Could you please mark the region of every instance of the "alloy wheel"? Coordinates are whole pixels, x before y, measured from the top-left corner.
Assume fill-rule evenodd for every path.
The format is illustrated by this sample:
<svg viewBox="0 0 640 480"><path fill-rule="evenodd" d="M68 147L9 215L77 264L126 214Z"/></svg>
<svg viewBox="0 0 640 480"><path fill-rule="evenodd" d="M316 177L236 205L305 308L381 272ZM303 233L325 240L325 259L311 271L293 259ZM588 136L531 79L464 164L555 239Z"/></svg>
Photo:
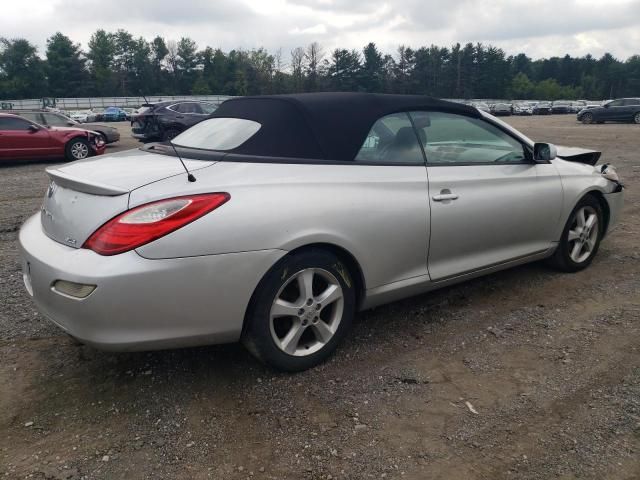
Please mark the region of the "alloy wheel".
<svg viewBox="0 0 640 480"><path fill-rule="evenodd" d="M77 142L72 145L70 150L72 155L74 159L78 160L83 159L88 157L89 151L88 147L85 143L81 142Z"/></svg>
<svg viewBox="0 0 640 480"><path fill-rule="evenodd" d="M635 114L634 119L634 123L639 124L640 124L640 112L639 112Z"/></svg>
<svg viewBox="0 0 640 480"><path fill-rule="evenodd" d="M585 113L582 118L582 122L585 124L591 124L593 121L593 115L590 113Z"/></svg>
<svg viewBox="0 0 640 480"><path fill-rule="evenodd" d="M588 259L592 254L596 246L599 233L598 216L594 208L590 206L585 206L576 211L572 225L568 233L569 255L572 261L576 263L582 263Z"/></svg>
<svg viewBox="0 0 640 480"><path fill-rule="evenodd" d="M318 268L307 268L296 273L287 279L276 295L270 310L270 331L273 340L280 350L292 356L304 356L312 354L324 347L334 336L342 320L344 308L344 294L340 283L334 275L326 270Z"/></svg>

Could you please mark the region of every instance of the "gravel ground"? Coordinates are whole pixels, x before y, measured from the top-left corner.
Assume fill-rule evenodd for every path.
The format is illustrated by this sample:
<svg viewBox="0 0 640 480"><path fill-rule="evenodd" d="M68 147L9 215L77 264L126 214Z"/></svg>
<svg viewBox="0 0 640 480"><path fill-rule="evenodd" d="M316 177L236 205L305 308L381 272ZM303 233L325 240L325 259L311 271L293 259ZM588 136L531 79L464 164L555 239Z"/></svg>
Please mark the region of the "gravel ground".
<svg viewBox="0 0 640 480"><path fill-rule="evenodd" d="M558 274L539 264L527 265L360 314L347 341L329 362L310 371L294 375L274 373L254 361L239 345L132 354L110 354L77 345L38 314L23 289L17 252L17 230L25 218L37 210L47 183L43 163L4 166L0 174L0 478L73 479L208 479L537 479L640 479L640 200L635 185L640 178L640 129L633 125L579 125L572 115L506 119L531 137L543 141L601 149L629 186L621 224L604 242L591 268L574 275ZM137 146L122 123L123 140L109 151Z"/></svg>

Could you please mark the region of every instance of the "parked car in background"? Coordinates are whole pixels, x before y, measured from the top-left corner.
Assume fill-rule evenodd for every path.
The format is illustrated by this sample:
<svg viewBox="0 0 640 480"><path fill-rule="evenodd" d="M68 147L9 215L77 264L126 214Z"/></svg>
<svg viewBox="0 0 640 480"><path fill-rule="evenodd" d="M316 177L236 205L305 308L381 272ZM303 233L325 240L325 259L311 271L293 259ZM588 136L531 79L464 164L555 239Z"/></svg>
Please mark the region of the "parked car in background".
<svg viewBox="0 0 640 480"><path fill-rule="evenodd" d="M127 113L122 108L116 107L106 107L102 114L102 121L113 122L125 121L127 118Z"/></svg>
<svg viewBox="0 0 640 480"><path fill-rule="evenodd" d="M79 123L71 118L60 113L56 113L48 111L13 111L13 113L41 125L49 127L74 127L98 133L102 138L105 144L113 143L120 140L120 134L118 130L111 126L93 122Z"/></svg>
<svg viewBox="0 0 640 480"><path fill-rule="evenodd" d="M507 116L512 115L513 111L512 108L512 104L502 102L498 102L493 104L490 106L491 114L498 116Z"/></svg>
<svg viewBox="0 0 640 480"><path fill-rule="evenodd" d="M544 102L539 102L534 105L533 110L533 114L536 115L547 115L551 113L551 102L550 102L542 101Z"/></svg>
<svg viewBox="0 0 640 480"><path fill-rule="evenodd" d="M89 116L92 112L89 110L85 110L83 111L73 111L69 113L69 117L74 120L80 123L83 123L88 121Z"/></svg>
<svg viewBox="0 0 640 480"><path fill-rule="evenodd" d="M142 106L131 120L132 136L142 141L163 140L170 140L185 130L205 119L216 110L216 106L211 103L200 101L169 101L152 104L147 104Z"/></svg>
<svg viewBox="0 0 640 480"><path fill-rule="evenodd" d="M127 121L131 121L132 117L137 113L137 109L128 107L124 107L121 109L125 112Z"/></svg>
<svg viewBox="0 0 640 480"><path fill-rule="evenodd" d="M485 102L472 102L472 106L473 106L479 110L488 113L490 113L491 110L489 105Z"/></svg>
<svg viewBox="0 0 640 480"><path fill-rule="evenodd" d="M557 101L551 103L551 113L555 115L556 114L560 114L571 113L571 102L569 102L565 100L555 100Z"/></svg>
<svg viewBox="0 0 640 480"><path fill-rule="evenodd" d="M631 122L636 124L640 124L640 98L623 98L610 101L601 106L584 109L578 113L577 120L585 124L598 123L603 123L608 121L623 122Z"/></svg>
<svg viewBox="0 0 640 480"><path fill-rule="evenodd" d="M56 158L63 157L70 161L84 159L90 156L103 154L106 146L99 134L81 128L69 127L48 127L13 114L0 113L0 159L5 161L10 160Z"/></svg>
<svg viewBox="0 0 640 480"><path fill-rule="evenodd" d="M569 102L570 104L570 113L576 113L576 114L587 106L588 102L585 100L578 100Z"/></svg>
<svg viewBox="0 0 640 480"><path fill-rule="evenodd" d="M521 102L517 103L513 103L513 114L516 115L533 115L533 104L529 102Z"/></svg>
<svg viewBox="0 0 640 480"><path fill-rule="evenodd" d="M513 266L545 259L562 271L573 272L587 268L622 211L624 190L611 166L596 166L600 152L535 143L499 119L469 106L419 96L329 93L237 98L224 102L213 115L173 139L175 149L159 143L100 159L47 168L51 184L41 208L52 216L36 214L21 227L19 241L26 290L46 316L80 341L103 349L131 351L242 341L257 358L280 370L300 371L324 361L346 336L356 312Z"/></svg>

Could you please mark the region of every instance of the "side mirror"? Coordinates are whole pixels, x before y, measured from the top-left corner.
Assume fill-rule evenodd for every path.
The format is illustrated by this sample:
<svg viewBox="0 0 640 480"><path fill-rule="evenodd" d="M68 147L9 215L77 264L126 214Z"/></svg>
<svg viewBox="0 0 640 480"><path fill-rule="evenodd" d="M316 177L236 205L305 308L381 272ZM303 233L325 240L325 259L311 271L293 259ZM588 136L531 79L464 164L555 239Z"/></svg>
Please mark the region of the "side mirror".
<svg viewBox="0 0 640 480"><path fill-rule="evenodd" d="M69 126L73 126L75 125L74 122L68 121L67 124Z"/></svg>
<svg viewBox="0 0 640 480"><path fill-rule="evenodd" d="M555 145L547 143L534 143L534 160L537 162L547 162L556 158L557 156L557 149Z"/></svg>
<svg viewBox="0 0 640 480"><path fill-rule="evenodd" d="M606 104L605 105L604 103L603 108L609 108L610 106L610 104L608 103Z"/></svg>
<svg viewBox="0 0 640 480"><path fill-rule="evenodd" d="M28 130L33 133L34 133L40 130L40 129L37 125L33 124L31 124L28 126Z"/></svg>

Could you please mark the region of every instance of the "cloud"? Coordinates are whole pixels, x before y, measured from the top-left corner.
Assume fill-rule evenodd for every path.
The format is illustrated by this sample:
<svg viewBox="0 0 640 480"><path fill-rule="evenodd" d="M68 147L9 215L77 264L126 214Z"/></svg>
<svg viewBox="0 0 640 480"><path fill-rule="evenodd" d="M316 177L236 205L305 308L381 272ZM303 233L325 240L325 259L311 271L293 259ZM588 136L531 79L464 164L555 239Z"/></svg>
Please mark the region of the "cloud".
<svg viewBox="0 0 640 480"><path fill-rule="evenodd" d="M371 40L386 52L394 52L400 44L416 47L433 44L448 46L457 42L490 43L513 53L524 52L534 57L570 54L599 56L608 51L623 59L635 54L640 44L640 0L493 0L215 0L31 0L27 2L5 2L0 20L0 30L4 36L27 38L44 50L46 38L59 30L86 47L92 33L99 28L113 31L121 27L136 35L150 39L157 35L173 40L188 35L202 47L208 45L224 49L264 47L272 51L282 47L284 52L317 40L327 52L339 47L360 49Z"/></svg>

